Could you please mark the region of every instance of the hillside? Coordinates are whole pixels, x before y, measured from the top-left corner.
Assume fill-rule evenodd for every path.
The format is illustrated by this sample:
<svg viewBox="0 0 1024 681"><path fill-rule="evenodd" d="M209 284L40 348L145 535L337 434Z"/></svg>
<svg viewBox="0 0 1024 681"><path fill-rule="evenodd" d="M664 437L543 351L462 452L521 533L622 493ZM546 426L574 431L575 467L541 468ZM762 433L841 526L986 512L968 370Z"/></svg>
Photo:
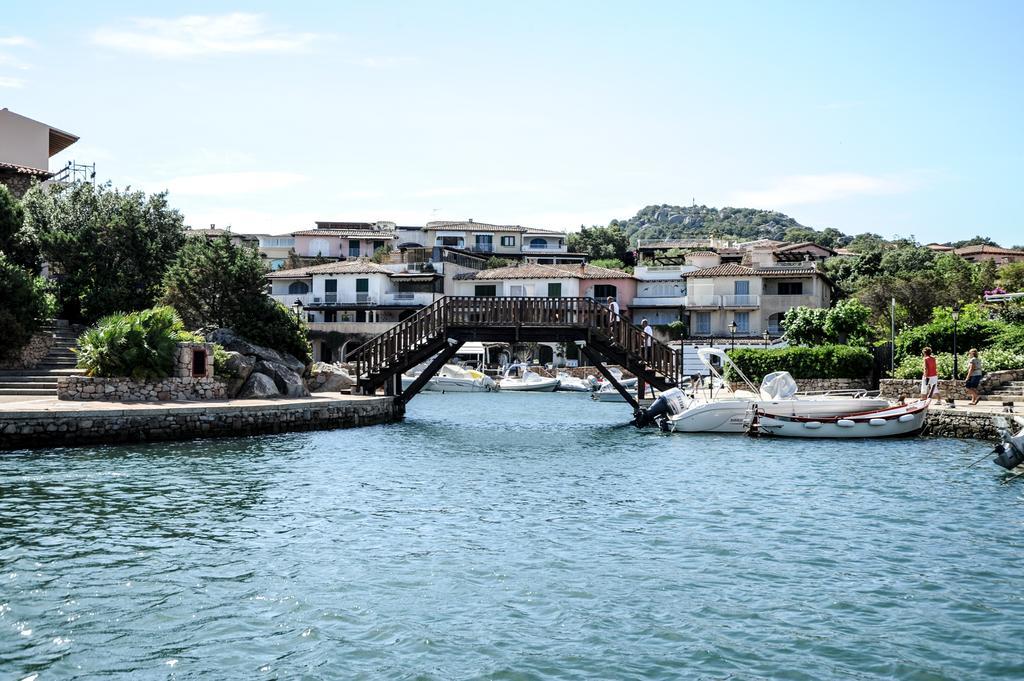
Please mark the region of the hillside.
<svg viewBox="0 0 1024 681"><path fill-rule="evenodd" d="M689 238L709 235L723 237L733 237L744 240L767 238L782 240L793 240L799 233L800 239L815 231L780 212L746 208L724 208L720 209L704 206L675 206L663 204L644 207L634 216L626 220L615 220L610 224L620 226L630 237L631 241L638 239L677 238ZM785 237L791 229L790 238Z"/></svg>

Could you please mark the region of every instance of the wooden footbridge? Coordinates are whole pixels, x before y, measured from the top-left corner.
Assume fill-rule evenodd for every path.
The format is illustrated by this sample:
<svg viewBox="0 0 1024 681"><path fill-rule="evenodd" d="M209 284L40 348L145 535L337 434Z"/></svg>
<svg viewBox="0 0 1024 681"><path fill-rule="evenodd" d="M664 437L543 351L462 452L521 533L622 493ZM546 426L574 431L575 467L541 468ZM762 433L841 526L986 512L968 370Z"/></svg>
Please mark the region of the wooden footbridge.
<svg viewBox="0 0 1024 681"><path fill-rule="evenodd" d="M403 406L469 341L500 342L558 342L579 344L582 353L637 411L637 401L606 368L606 363L619 365L638 377L638 394L642 395L646 384L663 391L678 384L682 365L680 353L644 334L640 329L591 298L493 297L463 297L445 296L354 351L358 393L371 395L381 388ZM435 358L407 389L402 389L401 375L431 357Z"/></svg>

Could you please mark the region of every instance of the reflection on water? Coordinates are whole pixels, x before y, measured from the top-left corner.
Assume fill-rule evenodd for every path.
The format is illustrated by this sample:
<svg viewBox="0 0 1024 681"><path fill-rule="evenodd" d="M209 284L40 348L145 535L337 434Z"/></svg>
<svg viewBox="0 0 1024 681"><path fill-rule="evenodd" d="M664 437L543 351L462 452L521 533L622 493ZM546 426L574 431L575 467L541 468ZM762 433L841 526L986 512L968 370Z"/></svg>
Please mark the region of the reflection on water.
<svg viewBox="0 0 1024 681"><path fill-rule="evenodd" d="M364 429L192 442L14 453L0 456L0 678L194 677L229 678L673 678L701 673L712 678L1018 678L1024 670L1014 635L1022 613L1020 569L1021 488L999 485L997 470L963 467L984 452L984 444L936 440L877 442L785 442L730 436L684 436L614 427L630 418L624 405L595 403L578 394L425 394L412 401L406 422Z"/></svg>

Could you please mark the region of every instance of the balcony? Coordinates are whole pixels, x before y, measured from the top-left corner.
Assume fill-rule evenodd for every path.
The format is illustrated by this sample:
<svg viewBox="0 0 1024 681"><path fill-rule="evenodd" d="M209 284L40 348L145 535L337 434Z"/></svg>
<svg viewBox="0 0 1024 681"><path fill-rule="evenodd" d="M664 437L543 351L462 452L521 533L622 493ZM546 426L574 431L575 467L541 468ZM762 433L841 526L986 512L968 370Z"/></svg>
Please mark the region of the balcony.
<svg viewBox="0 0 1024 681"><path fill-rule="evenodd" d="M296 300L300 301L304 307L309 306L312 302L314 294L274 294L269 296L290 309Z"/></svg>
<svg viewBox="0 0 1024 681"><path fill-rule="evenodd" d="M686 299L687 307L691 309L716 309L722 306L722 296L710 294L689 294Z"/></svg>
<svg viewBox="0 0 1024 681"><path fill-rule="evenodd" d="M784 312L794 307L806 306L809 307L818 307L827 306L818 296L810 295L766 295L762 296L762 301L761 308L767 312Z"/></svg>
<svg viewBox="0 0 1024 681"><path fill-rule="evenodd" d="M691 265L671 265L669 266L637 266L634 270L634 277L640 281L680 281L687 273L698 269Z"/></svg>
<svg viewBox="0 0 1024 681"><path fill-rule="evenodd" d="M734 295L722 295L722 304L724 308L740 309L744 308L755 309L760 306L760 295L736 294Z"/></svg>
<svg viewBox="0 0 1024 681"><path fill-rule="evenodd" d="M399 322L310 322L307 327L312 331L317 331L326 333L333 332L352 334L378 335L387 331Z"/></svg>
<svg viewBox="0 0 1024 681"><path fill-rule="evenodd" d="M439 296L442 294L435 294L427 292L394 292L394 293L385 293L381 304L386 305L401 305L408 306L419 305L423 306L428 305L434 302L435 295Z"/></svg>
<svg viewBox="0 0 1024 681"><path fill-rule="evenodd" d="M523 244L521 250L524 253L567 253L567 247L564 245L551 244L539 245Z"/></svg>

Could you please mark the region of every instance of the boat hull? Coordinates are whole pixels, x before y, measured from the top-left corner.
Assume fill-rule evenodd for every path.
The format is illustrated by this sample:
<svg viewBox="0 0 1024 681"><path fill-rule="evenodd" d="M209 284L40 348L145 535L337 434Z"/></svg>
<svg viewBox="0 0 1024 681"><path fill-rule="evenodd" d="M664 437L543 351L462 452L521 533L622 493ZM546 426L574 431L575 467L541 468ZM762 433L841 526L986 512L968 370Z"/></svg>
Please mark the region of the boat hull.
<svg viewBox="0 0 1024 681"><path fill-rule="evenodd" d="M499 385L501 391L525 392L554 392L558 386L558 380L554 379L538 381L535 382L531 381L523 382L517 379L503 379Z"/></svg>
<svg viewBox="0 0 1024 681"><path fill-rule="evenodd" d="M816 400L807 399L762 401L751 399L727 399L697 404L666 420L666 429L672 432L696 432L745 433L749 428L751 412L755 405L762 410L776 415L793 417L838 416L881 409L889 406L888 400L869 398L831 398Z"/></svg>
<svg viewBox="0 0 1024 681"><path fill-rule="evenodd" d="M855 416L825 420L818 420L803 418L791 418L759 412L756 422L756 434L800 438L838 438L842 439L867 438L910 437L918 434L923 430L927 414L927 403L917 403L908 406L892 408Z"/></svg>

